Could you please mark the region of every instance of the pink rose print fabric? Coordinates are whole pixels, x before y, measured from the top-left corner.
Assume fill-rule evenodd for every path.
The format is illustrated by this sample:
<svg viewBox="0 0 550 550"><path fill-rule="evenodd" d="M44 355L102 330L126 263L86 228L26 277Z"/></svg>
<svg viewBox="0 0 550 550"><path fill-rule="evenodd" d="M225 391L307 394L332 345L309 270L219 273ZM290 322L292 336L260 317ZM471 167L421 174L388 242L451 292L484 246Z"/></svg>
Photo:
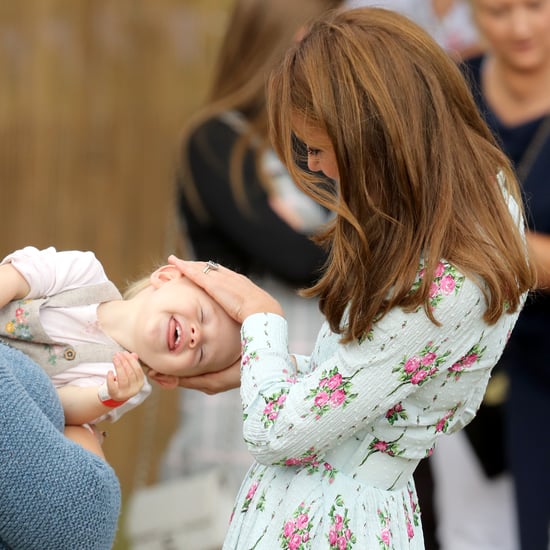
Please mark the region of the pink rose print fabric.
<svg viewBox="0 0 550 550"><path fill-rule="evenodd" d="M352 392L352 384L350 379L344 378L338 371L336 367L327 372L325 370L317 388L311 390L307 398L312 400L313 404L310 410L315 414L316 418L319 418L330 410L339 407L345 408L351 401L357 397L357 394Z"/></svg>
<svg viewBox="0 0 550 550"><path fill-rule="evenodd" d="M429 306L437 323L432 322L422 307L412 312L396 308L373 323L369 331L353 342L342 344L340 335L332 332L326 323L322 328L304 373L292 361L287 348L287 325L284 318L270 314L256 314L246 319L242 325L243 349L241 389L243 408L243 437L256 461L240 489L223 550L424 550L421 515L412 475L420 460L437 450L437 440L469 423L478 407L492 369L516 321L517 314L505 313L493 326L484 322L485 301L479 286L442 259L431 276L420 264L413 291L430 275Z"/></svg>

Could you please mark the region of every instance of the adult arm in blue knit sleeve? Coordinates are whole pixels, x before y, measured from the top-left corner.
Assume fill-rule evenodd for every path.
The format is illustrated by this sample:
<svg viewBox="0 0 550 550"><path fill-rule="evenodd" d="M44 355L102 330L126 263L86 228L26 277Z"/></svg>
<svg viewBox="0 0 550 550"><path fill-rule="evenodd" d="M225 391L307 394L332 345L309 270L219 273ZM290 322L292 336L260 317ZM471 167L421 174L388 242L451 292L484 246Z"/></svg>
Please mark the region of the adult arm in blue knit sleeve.
<svg viewBox="0 0 550 550"><path fill-rule="evenodd" d="M0 343L0 549L56 550L75 547L81 550L111 550L114 541L120 509L120 486L114 471L106 462L63 436L64 420L61 405L51 382L40 368L20 352Z"/></svg>

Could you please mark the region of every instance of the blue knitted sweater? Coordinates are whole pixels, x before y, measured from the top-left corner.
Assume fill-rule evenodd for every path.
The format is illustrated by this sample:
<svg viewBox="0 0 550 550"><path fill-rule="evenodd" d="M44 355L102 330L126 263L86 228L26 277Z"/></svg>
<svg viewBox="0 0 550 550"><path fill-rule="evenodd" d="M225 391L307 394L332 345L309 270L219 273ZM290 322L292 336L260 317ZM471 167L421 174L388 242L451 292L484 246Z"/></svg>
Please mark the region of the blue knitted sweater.
<svg viewBox="0 0 550 550"><path fill-rule="evenodd" d="M62 408L51 382L40 368L19 351L0 343L0 549L35 550L107 550L112 548L120 510L120 488L118 480L112 468L98 457L65 438L63 434L64 420Z"/></svg>

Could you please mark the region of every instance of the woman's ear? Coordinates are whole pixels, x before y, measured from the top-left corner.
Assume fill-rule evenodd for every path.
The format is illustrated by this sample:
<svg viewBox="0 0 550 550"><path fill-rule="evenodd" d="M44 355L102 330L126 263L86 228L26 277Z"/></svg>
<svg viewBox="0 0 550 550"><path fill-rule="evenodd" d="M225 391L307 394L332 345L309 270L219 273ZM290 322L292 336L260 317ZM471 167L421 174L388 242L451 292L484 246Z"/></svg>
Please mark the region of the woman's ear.
<svg viewBox="0 0 550 550"><path fill-rule="evenodd" d="M174 375L162 374L150 369L147 374L148 378L152 379L158 384L165 389L172 389L178 386L179 378Z"/></svg>
<svg viewBox="0 0 550 550"><path fill-rule="evenodd" d="M164 265L153 272L150 277L150 281L152 286L156 288L160 287L163 284L168 281L181 277L182 275L180 271L172 265Z"/></svg>

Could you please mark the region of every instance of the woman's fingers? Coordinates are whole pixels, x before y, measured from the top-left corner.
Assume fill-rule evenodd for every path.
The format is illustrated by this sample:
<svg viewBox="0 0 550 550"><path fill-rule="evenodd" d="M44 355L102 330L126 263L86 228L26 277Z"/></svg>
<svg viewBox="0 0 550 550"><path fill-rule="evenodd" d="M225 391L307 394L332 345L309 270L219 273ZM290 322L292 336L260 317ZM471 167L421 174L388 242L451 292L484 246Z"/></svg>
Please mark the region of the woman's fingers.
<svg viewBox="0 0 550 550"><path fill-rule="evenodd" d="M209 294L238 322L242 323L245 318L255 313L268 312L283 315L283 311L279 303L270 295L255 284L248 278L214 262L184 261L172 255L168 258L169 263L175 266L184 275L200 286Z"/></svg>
<svg viewBox="0 0 550 550"><path fill-rule="evenodd" d="M178 385L185 388L197 390L210 395L216 394L225 391L236 388L240 386L240 359L229 367L221 371L209 373L198 376L184 378L180 377Z"/></svg>

